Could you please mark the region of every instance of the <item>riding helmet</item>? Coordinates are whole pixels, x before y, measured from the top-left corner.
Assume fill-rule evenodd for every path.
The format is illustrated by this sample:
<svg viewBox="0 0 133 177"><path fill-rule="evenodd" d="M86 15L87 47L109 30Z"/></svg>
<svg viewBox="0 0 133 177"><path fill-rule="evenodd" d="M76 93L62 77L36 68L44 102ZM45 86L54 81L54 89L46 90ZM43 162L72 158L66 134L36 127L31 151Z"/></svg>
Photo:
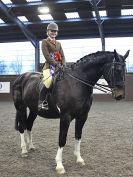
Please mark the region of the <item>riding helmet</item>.
<svg viewBox="0 0 133 177"><path fill-rule="evenodd" d="M47 29L48 30L57 30L58 32L58 25L56 23L52 22L48 24Z"/></svg>

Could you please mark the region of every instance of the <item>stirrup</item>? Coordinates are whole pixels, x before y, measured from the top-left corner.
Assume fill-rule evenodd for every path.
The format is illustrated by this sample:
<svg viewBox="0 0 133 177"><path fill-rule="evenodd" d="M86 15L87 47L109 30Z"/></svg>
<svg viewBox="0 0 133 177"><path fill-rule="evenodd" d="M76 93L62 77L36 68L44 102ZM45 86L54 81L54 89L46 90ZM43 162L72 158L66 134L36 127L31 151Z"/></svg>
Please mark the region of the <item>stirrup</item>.
<svg viewBox="0 0 133 177"><path fill-rule="evenodd" d="M47 110L49 109L48 104L48 103L45 99L42 104L42 109Z"/></svg>

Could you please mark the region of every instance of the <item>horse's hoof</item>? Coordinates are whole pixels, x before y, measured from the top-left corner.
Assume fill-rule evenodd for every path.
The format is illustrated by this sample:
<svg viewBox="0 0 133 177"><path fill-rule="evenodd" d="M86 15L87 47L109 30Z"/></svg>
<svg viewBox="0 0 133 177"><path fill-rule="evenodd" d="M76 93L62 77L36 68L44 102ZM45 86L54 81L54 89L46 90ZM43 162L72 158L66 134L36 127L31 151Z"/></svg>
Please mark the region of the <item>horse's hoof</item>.
<svg viewBox="0 0 133 177"><path fill-rule="evenodd" d="M35 151L36 148L33 146L29 146L28 150L31 151Z"/></svg>
<svg viewBox="0 0 133 177"><path fill-rule="evenodd" d="M79 160L78 158L76 163L80 164L82 166L86 165L85 164L84 160L80 157Z"/></svg>
<svg viewBox="0 0 133 177"><path fill-rule="evenodd" d="M30 147L29 152L33 152L37 149L34 148L31 148Z"/></svg>
<svg viewBox="0 0 133 177"><path fill-rule="evenodd" d="M28 153L23 153L22 152L21 157L24 158L28 157Z"/></svg>
<svg viewBox="0 0 133 177"><path fill-rule="evenodd" d="M86 165L85 164L85 162L84 161L80 162L82 161L78 161L76 162L82 166Z"/></svg>
<svg viewBox="0 0 133 177"><path fill-rule="evenodd" d="M67 172L63 169L59 169L55 171L57 171L57 174L61 175L66 173Z"/></svg>
<svg viewBox="0 0 133 177"><path fill-rule="evenodd" d="M81 165L82 166L86 165L85 164L84 160L82 161L77 161L76 163Z"/></svg>
<svg viewBox="0 0 133 177"><path fill-rule="evenodd" d="M65 174L66 172L64 168L65 167L56 167L56 170L57 174L62 175L60 174Z"/></svg>

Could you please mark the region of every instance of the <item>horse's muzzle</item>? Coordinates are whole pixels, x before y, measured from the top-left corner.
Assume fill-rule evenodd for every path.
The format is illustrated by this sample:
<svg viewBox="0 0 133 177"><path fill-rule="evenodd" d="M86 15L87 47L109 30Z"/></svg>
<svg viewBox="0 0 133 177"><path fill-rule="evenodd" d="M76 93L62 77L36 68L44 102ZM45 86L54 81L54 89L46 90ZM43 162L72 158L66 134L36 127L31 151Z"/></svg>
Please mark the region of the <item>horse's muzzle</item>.
<svg viewBox="0 0 133 177"><path fill-rule="evenodd" d="M113 90L112 88L112 93L113 97L117 100L120 100L125 98L125 89L123 88L114 88Z"/></svg>

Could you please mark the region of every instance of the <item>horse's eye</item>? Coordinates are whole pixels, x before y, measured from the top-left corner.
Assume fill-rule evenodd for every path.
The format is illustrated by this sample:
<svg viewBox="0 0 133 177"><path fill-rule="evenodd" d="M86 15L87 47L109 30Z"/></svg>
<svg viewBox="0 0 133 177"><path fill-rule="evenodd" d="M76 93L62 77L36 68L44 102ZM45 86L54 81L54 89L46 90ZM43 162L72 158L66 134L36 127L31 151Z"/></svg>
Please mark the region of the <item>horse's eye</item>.
<svg viewBox="0 0 133 177"><path fill-rule="evenodd" d="M116 67L117 68L115 69L120 71L122 68L120 65Z"/></svg>

